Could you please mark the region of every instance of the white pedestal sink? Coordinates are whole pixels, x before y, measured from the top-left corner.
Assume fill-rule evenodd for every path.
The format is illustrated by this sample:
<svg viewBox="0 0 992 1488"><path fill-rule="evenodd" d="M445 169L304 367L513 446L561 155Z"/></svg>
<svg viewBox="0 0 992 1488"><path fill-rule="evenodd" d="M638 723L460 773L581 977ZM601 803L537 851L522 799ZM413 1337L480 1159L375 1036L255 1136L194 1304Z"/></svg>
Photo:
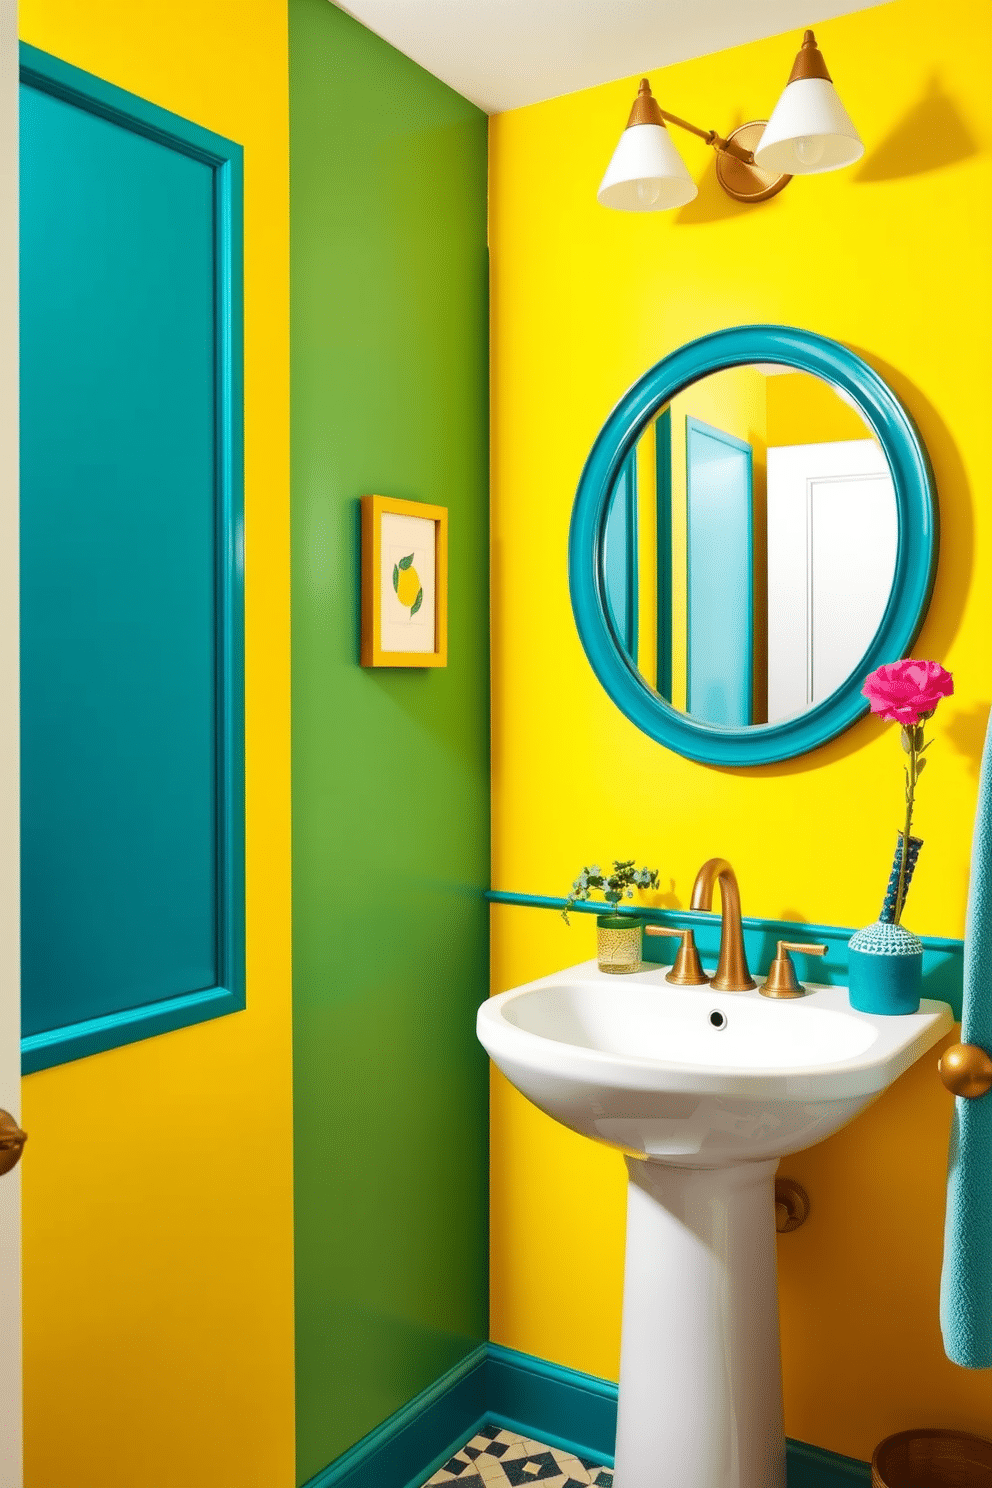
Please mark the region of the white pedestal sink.
<svg viewBox="0 0 992 1488"><path fill-rule="evenodd" d="M496 996L478 1010L477 1035L500 1070L532 1103L573 1130L624 1152L629 1182L615 1488L786 1488L774 1223L774 1177L779 1158L815 1144L850 1121L954 1025L946 1004L925 1001L917 1015L878 1018L851 1010L844 987L816 987L801 1001L770 1001L757 992L719 993L707 986L682 988L667 984L663 965L622 977L603 974L592 961Z"/></svg>

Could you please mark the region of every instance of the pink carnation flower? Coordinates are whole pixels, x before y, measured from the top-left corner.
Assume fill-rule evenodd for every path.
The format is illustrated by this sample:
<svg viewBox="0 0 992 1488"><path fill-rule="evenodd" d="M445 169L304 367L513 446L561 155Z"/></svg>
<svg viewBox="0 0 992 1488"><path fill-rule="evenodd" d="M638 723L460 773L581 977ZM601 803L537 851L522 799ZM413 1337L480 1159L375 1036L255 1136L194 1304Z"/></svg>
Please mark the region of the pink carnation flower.
<svg viewBox="0 0 992 1488"><path fill-rule="evenodd" d="M880 667L867 678L862 691L869 701L872 712L888 720L896 721L905 726L913 726L932 713L941 699L954 693L952 674L935 661L907 659Z"/></svg>

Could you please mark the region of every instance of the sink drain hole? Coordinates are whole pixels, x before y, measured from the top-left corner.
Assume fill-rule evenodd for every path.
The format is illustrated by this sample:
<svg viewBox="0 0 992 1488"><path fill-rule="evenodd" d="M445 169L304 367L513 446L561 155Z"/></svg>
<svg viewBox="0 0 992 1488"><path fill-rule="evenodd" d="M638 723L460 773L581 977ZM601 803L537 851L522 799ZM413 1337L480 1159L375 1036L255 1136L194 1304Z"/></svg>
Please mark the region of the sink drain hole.
<svg viewBox="0 0 992 1488"><path fill-rule="evenodd" d="M719 1010L712 1010L709 1015L709 1021L712 1027L719 1031L723 1031L728 1026L728 1020L725 1014Z"/></svg>

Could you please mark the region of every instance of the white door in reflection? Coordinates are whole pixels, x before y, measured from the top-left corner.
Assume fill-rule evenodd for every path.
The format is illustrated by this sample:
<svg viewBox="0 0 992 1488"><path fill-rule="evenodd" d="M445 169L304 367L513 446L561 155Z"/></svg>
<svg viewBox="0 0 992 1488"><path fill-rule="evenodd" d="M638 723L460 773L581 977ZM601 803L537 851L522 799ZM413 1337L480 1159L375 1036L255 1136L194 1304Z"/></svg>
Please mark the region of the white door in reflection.
<svg viewBox="0 0 992 1488"><path fill-rule="evenodd" d="M768 721L774 722L794 716L826 698L856 669L882 620L892 587L898 539L897 514L891 475L883 452L874 439L767 448Z"/></svg>

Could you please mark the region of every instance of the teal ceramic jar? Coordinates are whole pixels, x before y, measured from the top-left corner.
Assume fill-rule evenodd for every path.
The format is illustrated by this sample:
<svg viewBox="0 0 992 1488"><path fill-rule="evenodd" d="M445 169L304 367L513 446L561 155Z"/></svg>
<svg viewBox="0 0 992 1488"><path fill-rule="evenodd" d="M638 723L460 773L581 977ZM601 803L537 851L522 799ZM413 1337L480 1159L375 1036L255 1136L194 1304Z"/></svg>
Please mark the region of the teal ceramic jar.
<svg viewBox="0 0 992 1488"><path fill-rule="evenodd" d="M918 1012L922 989L923 945L917 937L901 926L880 921L855 932L848 944L849 1002L855 1010L876 1015L903 1015Z"/></svg>

